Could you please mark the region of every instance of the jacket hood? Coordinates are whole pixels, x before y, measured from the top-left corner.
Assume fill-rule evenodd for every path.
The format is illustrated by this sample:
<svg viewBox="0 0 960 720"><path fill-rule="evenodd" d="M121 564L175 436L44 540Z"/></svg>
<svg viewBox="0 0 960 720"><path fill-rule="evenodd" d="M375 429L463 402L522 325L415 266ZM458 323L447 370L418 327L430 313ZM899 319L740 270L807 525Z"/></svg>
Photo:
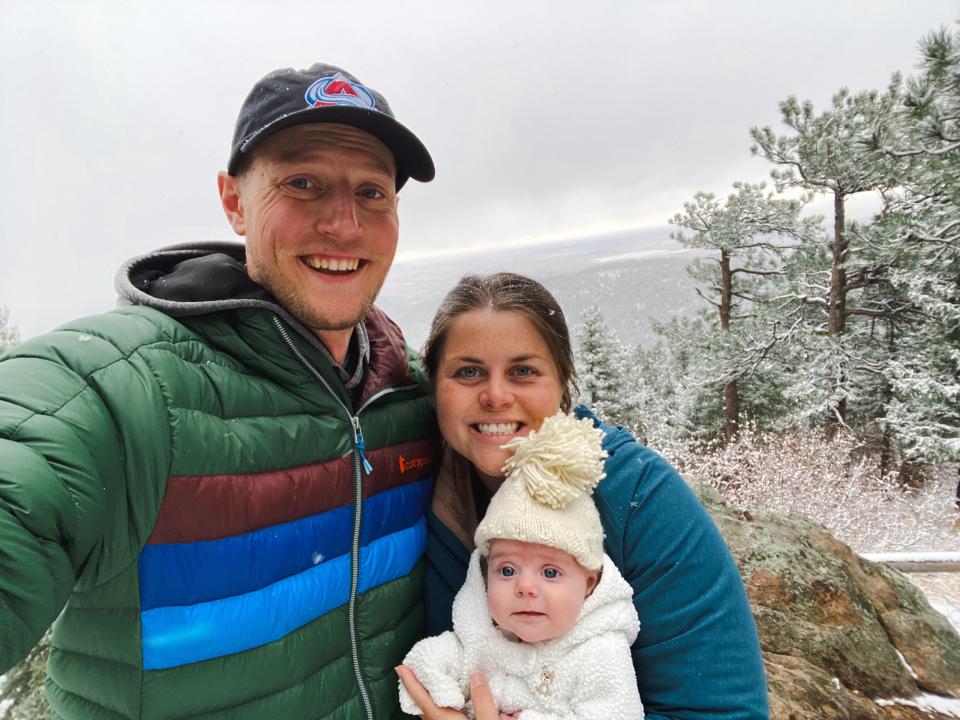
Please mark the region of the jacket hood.
<svg viewBox="0 0 960 720"><path fill-rule="evenodd" d="M150 253L132 258L121 266L115 278L115 287L119 297L119 304L140 305L154 308L174 317L180 317L245 307L261 307L283 313L282 308L267 290L250 279L246 272L244 244L228 242L210 242L169 246Z"/></svg>
<svg viewBox="0 0 960 720"><path fill-rule="evenodd" d="M130 259L120 267L115 278L118 304L150 307L176 318L247 308L265 309L278 316L329 359L329 353L316 336L279 304L269 291L249 278L245 263L245 245L233 242L208 242L174 245ZM372 359L367 369L359 397L360 403L381 388L418 384L418 379L411 374L402 332L382 311L374 307L368 313L361 327L369 342Z"/></svg>
<svg viewBox="0 0 960 720"><path fill-rule="evenodd" d="M602 633L621 632L631 646L639 633L639 621L633 605L633 591L609 557L605 554L600 580L593 592L585 601L575 626L564 635L538 644L546 652L564 652ZM516 654L518 662L522 657L520 643L507 639L495 626L487 608L486 593L479 562L480 555L477 549L471 555L466 581L454 600L452 617L455 630L466 642L468 638L479 644L497 643L497 651Z"/></svg>

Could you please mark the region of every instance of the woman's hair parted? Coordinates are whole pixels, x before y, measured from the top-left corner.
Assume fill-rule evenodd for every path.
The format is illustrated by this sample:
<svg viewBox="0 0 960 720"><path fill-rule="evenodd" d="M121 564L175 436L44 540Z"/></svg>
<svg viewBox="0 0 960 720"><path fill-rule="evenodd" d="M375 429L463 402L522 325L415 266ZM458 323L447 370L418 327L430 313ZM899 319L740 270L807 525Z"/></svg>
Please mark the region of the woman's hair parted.
<svg viewBox="0 0 960 720"><path fill-rule="evenodd" d="M466 275L450 290L442 302L432 322L429 334L422 351L422 359L429 378L435 382L446 339L453 322L461 315L474 310L487 309L497 312L518 312L526 317L543 338L558 370L562 391L560 406L565 413L571 409L573 393L577 391L575 367L569 333L563 312L556 300L542 284L530 278L512 273L502 272L488 275Z"/></svg>

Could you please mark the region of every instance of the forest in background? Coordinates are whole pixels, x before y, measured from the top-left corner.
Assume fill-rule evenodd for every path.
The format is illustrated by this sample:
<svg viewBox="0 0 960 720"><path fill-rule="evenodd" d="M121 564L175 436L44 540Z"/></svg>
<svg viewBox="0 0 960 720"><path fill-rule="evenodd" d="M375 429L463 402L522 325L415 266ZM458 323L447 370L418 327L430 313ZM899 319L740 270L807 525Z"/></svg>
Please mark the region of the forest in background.
<svg viewBox="0 0 960 720"><path fill-rule="evenodd" d="M953 503L930 491L957 483L956 464L960 458L960 33L942 28L921 39L917 74L893 77L887 89L856 92L841 87L826 110L791 96L779 104L785 133L766 127L751 127L752 153L771 162L771 184L736 182L726 198L700 191L671 219L673 240L702 254L688 268L701 302L699 311L655 322L656 344L647 348L620 344L599 307L588 308L579 318L577 348L581 397L605 417L628 426L685 471L698 474L740 507L808 513L860 550L958 546ZM858 223L845 218L845 202L862 194L874 194L881 207L871 221ZM804 211L818 195L832 200L832 213L824 218ZM871 533L868 525L891 525Z"/></svg>

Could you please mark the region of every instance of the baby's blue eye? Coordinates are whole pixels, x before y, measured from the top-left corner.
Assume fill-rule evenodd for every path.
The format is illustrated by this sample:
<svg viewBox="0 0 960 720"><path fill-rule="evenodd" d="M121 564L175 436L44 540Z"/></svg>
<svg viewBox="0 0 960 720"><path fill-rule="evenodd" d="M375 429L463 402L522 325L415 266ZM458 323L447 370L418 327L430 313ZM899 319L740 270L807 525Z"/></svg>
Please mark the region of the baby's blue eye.
<svg viewBox="0 0 960 720"><path fill-rule="evenodd" d="M554 579L559 577L559 571L555 568L546 568L543 573L546 578L550 579Z"/></svg>
<svg viewBox="0 0 960 720"><path fill-rule="evenodd" d="M513 577L516 572L514 568L506 566L502 568L499 571L502 576L507 577Z"/></svg>

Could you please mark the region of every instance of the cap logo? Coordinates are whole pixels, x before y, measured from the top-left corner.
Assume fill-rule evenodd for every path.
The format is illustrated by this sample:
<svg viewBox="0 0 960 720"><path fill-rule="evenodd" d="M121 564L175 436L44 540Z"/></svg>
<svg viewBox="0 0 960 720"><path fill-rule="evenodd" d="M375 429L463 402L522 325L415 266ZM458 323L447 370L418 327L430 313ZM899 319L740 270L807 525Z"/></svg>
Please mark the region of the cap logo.
<svg viewBox="0 0 960 720"><path fill-rule="evenodd" d="M305 94L305 100L310 107L340 106L349 106L376 110L376 102L370 91L358 83L352 81L340 72L335 75L318 79L308 88Z"/></svg>

